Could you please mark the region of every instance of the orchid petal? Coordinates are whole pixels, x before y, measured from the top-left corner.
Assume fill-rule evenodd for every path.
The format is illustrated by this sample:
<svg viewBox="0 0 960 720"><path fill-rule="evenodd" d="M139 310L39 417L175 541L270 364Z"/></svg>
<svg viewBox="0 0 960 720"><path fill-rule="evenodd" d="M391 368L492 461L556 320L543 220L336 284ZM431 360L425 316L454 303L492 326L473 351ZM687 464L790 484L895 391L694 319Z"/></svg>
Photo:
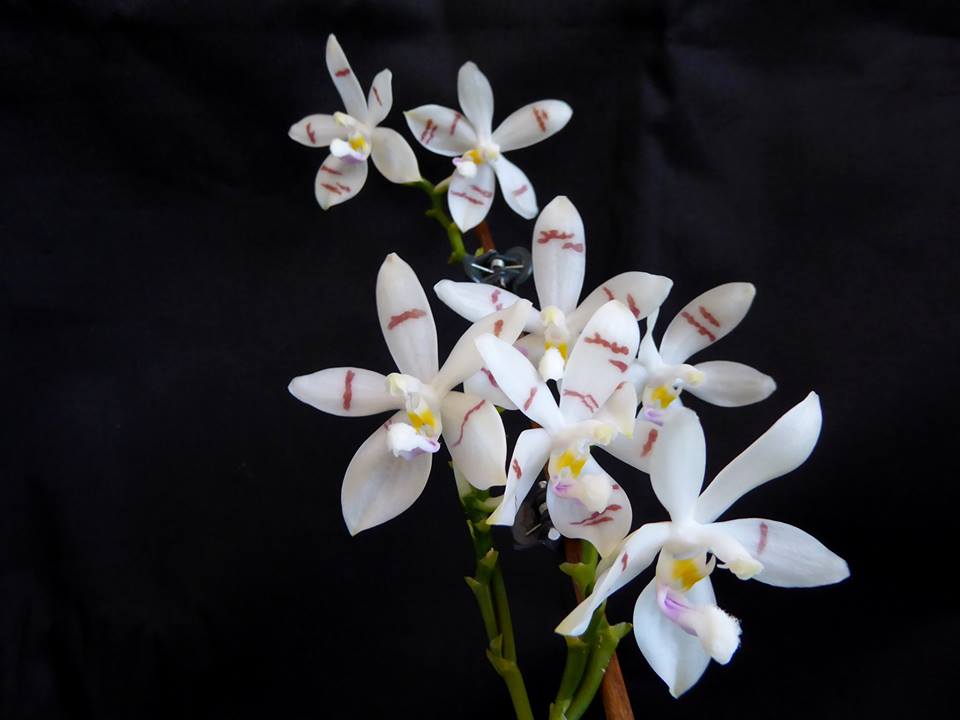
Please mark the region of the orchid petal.
<svg viewBox="0 0 960 720"><path fill-rule="evenodd" d="M615 555L608 555L611 560L608 568L602 575L598 575L593 592L562 621L555 631L560 634L574 636L582 635L586 630L595 611L609 596L632 580L649 567L669 534L670 523L654 523L644 525L626 537L618 547Z"/></svg>
<svg viewBox="0 0 960 720"><path fill-rule="evenodd" d="M604 303L616 299L624 303L637 320L643 319L659 308L669 293L673 283L669 278L638 271L622 273L613 277L589 294L566 319L571 332L578 332Z"/></svg>
<svg viewBox="0 0 960 720"><path fill-rule="evenodd" d="M602 446L603 450L619 460L645 473L650 473L650 459L661 429L659 426L640 416L635 419L632 436L618 434L608 445Z"/></svg>
<svg viewBox="0 0 960 720"><path fill-rule="evenodd" d="M372 146L371 157L376 167L387 180L394 183L405 183L414 182L420 179L420 172L415 154L405 139L397 132L389 128L377 127L372 130Z"/></svg>
<svg viewBox="0 0 960 720"><path fill-rule="evenodd" d="M499 414L491 403L475 396L457 392L448 392L441 402L443 437L454 464L463 474L471 485L480 490L486 490L493 486L505 485L507 481L504 470L506 458L506 439L503 424Z"/></svg>
<svg viewBox="0 0 960 720"><path fill-rule="evenodd" d="M804 462L813 450L821 430L822 416L819 399L816 393L811 392L805 399L785 414L769 429L720 472L704 491L697 502L696 519L700 522L711 522L718 517L739 498L749 491L770 480L790 472Z"/></svg>
<svg viewBox="0 0 960 720"><path fill-rule="evenodd" d="M571 107L565 102L557 100L541 100L527 105L510 114L493 133L492 140L500 146L502 152L506 152L535 144L551 136L560 130L569 122L573 112Z"/></svg>
<svg viewBox="0 0 960 720"><path fill-rule="evenodd" d="M685 385L686 390L705 401L723 407L738 407L758 402L768 397L776 388L776 383L772 378L749 366L740 363L725 361L710 361L693 366L704 374L704 380L698 385Z"/></svg>
<svg viewBox="0 0 960 720"><path fill-rule="evenodd" d="M516 514L540 473L549 456L551 441L550 434L542 428L534 428L523 431L518 437L507 472L506 488L499 506L488 518L488 524L513 526Z"/></svg>
<svg viewBox="0 0 960 720"><path fill-rule="evenodd" d="M495 191L495 174L489 164L478 165L476 174L472 177L468 177L458 172L454 173L447 192L449 209L452 218L460 229L464 232L471 229L484 220L492 203Z"/></svg>
<svg viewBox="0 0 960 720"><path fill-rule="evenodd" d="M390 352L400 371L414 376L424 382L431 382L436 375L438 367L436 327L427 298L415 273L410 266L395 253L391 253L385 259L378 274L376 292L378 314L383 334Z"/></svg>
<svg viewBox="0 0 960 720"><path fill-rule="evenodd" d="M347 201L356 195L362 188L367 178L368 166L366 161L356 162L343 158L339 158L331 154L326 158L318 171L315 181L315 194L318 202L324 210Z"/></svg>
<svg viewBox="0 0 960 720"><path fill-rule="evenodd" d="M498 287L482 283L460 282L444 279L435 284L434 290L439 299L460 316L472 322L509 307L516 303L520 298L514 294ZM539 322L539 312L531 306L529 316L526 320L524 329L531 331L542 326Z"/></svg>
<svg viewBox="0 0 960 720"><path fill-rule="evenodd" d="M326 49L326 64L332 80L342 99L346 113L361 122L367 122L367 105L361 87L350 66L344 53L335 36L331 34L328 38Z"/></svg>
<svg viewBox="0 0 960 720"><path fill-rule="evenodd" d="M688 634L677 624L664 615L658 604L656 581L652 580L640 595L635 606L633 620L634 633L639 649L656 674L666 683L672 696L678 697L687 691L700 679L711 659L697 636ZM709 576L695 584L685 595L690 602L697 605L715 605L715 597Z"/></svg>
<svg viewBox="0 0 960 720"><path fill-rule="evenodd" d="M589 418L605 403L617 386L627 378L625 374L637 351L639 340L639 331L637 323L627 308L619 301L609 301L594 314L575 344L569 358L563 382L560 408L568 422L576 422Z"/></svg>
<svg viewBox="0 0 960 720"><path fill-rule="evenodd" d="M692 515L697 503L697 497L703 481L705 466L705 441L703 431L696 413L686 408L678 407L667 412L662 429L651 454L650 465L650 478L655 494L675 522L682 522Z"/></svg>
<svg viewBox="0 0 960 720"><path fill-rule="evenodd" d="M476 337L489 333L510 343L516 340L522 329L524 320L529 314L531 303L523 298L517 303L507 308L481 318L468 329L457 342L432 384L437 395L442 395L481 369L483 363L475 344Z"/></svg>
<svg viewBox="0 0 960 720"><path fill-rule="evenodd" d="M384 69L377 74L372 82L367 102L368 108L368 125L374 128L381 123L389 113L393 105L392 84L392 72L388 69Z"/></svg>
<svg viewBox="0 0 960 720"><path fill-rule="evenodd" d="M488 400L496 406L508 410L517 410L517 406L503 393L489 369L483 367L463 382L464 392L478 396Z"/></svg>
<svg viewBox="0 0 960 720"><path fill-rule="evenodd" d="M341 501L344 518L349 532L353 535L394 518L412 505L422 492L428 479L433 457L431 453L424 453L410 460L396 457L387 444L387 429L390 424L403 421L405 413L401 411L379 428L361 445L348 466L341 491Z"/></svg>
<svg viewBox="0 0 960 720"><path fill-rule="evenodd" d="M756 293L755 287L751 283L735 282L718 286L700 295L686 305L667 327L660 344L660 354L666 364L681 364L691 356L726 335L738 325L747 313Z"/></svg>
<svg viewBox="0 0 960 720"><path fill-rule="evenodd" d="M475 341L486 367L490 370L501 389L513 403L519 407L526 416L551 432L563 427L566 423L549 389L541 379L537 371L522 353L507 343L491 335L483 335Z"/></svg>
<svg viewBox="0 0 960 720"><path fill-rule="evenodd" d="M422 146L431 151L444 156L456 157L475 147L478 143L476 132L468 120L458 111L438 105L424 105L403 113L410 131Z"/></svg>
<svg viewBox="0 0 960 720"><path fill-rule="evenodd" d="M714 523L713 527L728 533L747 548L752 548L751 553L764 567L753 579L778 587L815 587L839 582L849 577L849 570L846 562L811 535L789 524L764 519L751 518Z"/></svg>
<svg viewBox="0 0 960 720"><path fill-rule="evenodd" d="M465 114L476 130L481 140L490 138L494 105L492 89L486 77L473 62L467 62L458 71L458 97L459 103Z"/></svg>
<svg viewBox="0 0 960 720"><path fill-rule="evenodd" d="M630 382L621 382L600 409L594 416L595 420L610 424L617 429L617 437L624 435L628 436L632 435L635 426L638 403L636 388Z"/></svg>
<svg viewBox="0 0 960 720"><path fill-rule="evenodd" d="M366 416L400 408L402 401L388 392L386 377L378 373L360 368L342 367L322 370L311 374L297 377L291 381L288 387L289 392L299 400L324 412L340 416Z"/></svg>
<svg viewBox="0 0 960 720"><path fill-rule="evenodd" d="M554 305L566 314L573 312L576 307L582 287L585 267L585 233L581 216L571 201L565 196L557 196L540 213L534 228L532 251L534 278L541 309Z"/></svg>
<svg viewBox="0 0 960 720"><path fill-rule="evenodd" d="M555 491L553 483L548 484L547 503L551 521L556 529L565 537L584 539L592 543L596 548L600 556L604 557L614 551L628 533L632 520L632 508L628 497L621 487L591 457L587 462L579 479L573 482L582 482L582 477L590 475L601 475L610 483L610 493L606 506L598 511L591 511L579 499L561 496Z"/></svg>
<svg viewBox="0 0 960 720"><path fill-rule="evenodd" d="M333 139L346 137L348 132L346 128L337 123L331 115L321 114L313 114L305 117L290 127L288 134L290 138L299 143L308 147L327 147Z"/></svg>
<svg viewBox="0 0 960 720"><path fill-rule="evenodd" d="M499 182L502 194L509 207L515 212L526 219L531 219L537 215L537 204L536 195L532 184L524 173L518 167L503 156L491 161L492 166Z"/></svg>

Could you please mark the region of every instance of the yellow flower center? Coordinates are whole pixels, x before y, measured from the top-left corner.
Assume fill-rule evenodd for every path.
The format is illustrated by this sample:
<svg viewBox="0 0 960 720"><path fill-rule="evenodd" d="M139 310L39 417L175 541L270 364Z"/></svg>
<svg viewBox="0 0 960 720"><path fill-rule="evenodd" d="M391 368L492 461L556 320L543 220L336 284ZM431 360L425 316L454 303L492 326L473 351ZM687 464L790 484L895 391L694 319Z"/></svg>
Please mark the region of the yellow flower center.
<svg viewBox="0 0 960 720"><path fill-rule="evenodd" d="M548 350L552 348L556 348L565 362L567 361L568 357L568 343L554 343L547 340L544 345L544 349Z"/></svg>
<svg viewBox="0 0 960 720"><path fill-rule="evenodd" d="M368 143L362 134L357 133L349 139L349 144L352 149L358 152L366 153L369 147Z"/></svg>
<svg viewBox="0 0 960 720"><path fill-rule="evenodd" d="M671 388L665 385L662 385L653 390L651 394L651 398L659 403L661 408L666 408L675 400L677 396Z"/></svg>
<svg viewBox="0 0 960 720"><path fill-rule="evenodd" d="M424 405L423 409L415 411L408 411L407 414L415 430L424 434L435 434L437 427L436 419L430 408ZM427 427L427 432L421 429Z"/></svg>
<svg viewBox="0 0 960 720"><path fill-rule="evenodd" d="M558 474L565 468L569 468L572 476L577 479L586 462L587 455L581 456L568 449L563 452L556 460L555 472Z"/></svg>
<svg viewBox="0 0 960 720"><path fill-rule="evenodd" d="M672 576L674 581L680 583L682 591L686 592L709 573L704 565L693 558L673 560Z"/></svg>

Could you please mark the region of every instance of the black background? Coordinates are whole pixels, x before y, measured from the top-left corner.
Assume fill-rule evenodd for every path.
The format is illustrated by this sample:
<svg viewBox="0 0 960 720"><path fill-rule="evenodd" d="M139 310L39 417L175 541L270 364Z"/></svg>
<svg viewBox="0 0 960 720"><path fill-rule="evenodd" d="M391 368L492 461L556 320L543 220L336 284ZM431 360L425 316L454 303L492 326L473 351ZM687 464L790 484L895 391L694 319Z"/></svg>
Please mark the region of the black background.
<svg viewBox="0 0 960 720"><path fill-rule="evenodd" d="M332 418L297 402L284 390L291 376L338 364L391 370L374 311L375 274L386 252L398 251L428 286L459 271L445 266L445 237L422 213L426 198L372 173L359 197L324 214L314 202L313 177L325 154L291 143L286 128L305 114L341 108L323 62L326 35L335 31L365 89L381 67L393 69L395 107L385 124L408 135L399 110L430 102L456 106L456 68L473 58L493 82L497 121L529 100L558 96L574 106L574 118L558 136L510 156L532 179L542 206L558 193L570 196L584 217L588 238L587 290L617 272L641 268L676 280L663 312L667 319L695 295L725 281L750 280L759 287L754 307L737 331L697 359L742 360L774 375L780 389L761 405L722 411L690 399L706 426L709 477L812 388L821 394L826 421L818 448L801 469L750 494L728 516L767 516L804 527L849 561L853 577L840 586L790 592L717 574L719 604L743 621L743 644L729 667L712 666L690 694L675 702L627 637L619 653L638 717L926 715L954 688L957 650L955 483L952 404L957 388L957 239L960 217L960 23L951 3L586 2L6 2L0 22L0 292L5 426L0 501L0 714L3 718L506 717L507 695L484 659L482 626L462 577L473 568L452 482L440 461L422 498L400 518L351 540L340 518L339 485L350 456L379 420ZM564 644L551 630L574 604L569 584L547 550L504 556L527 685L542 716L559 680ZM489 218L498 246L528 244L533 227L497 200ZM644 476L608 463L632 493L637 519L661 519ZM443 356L466 325L435 302ZM640 582L611 600L611 618L629 619ZM449 169L448 161L417 149L422 172L436 181Z"/></svg>

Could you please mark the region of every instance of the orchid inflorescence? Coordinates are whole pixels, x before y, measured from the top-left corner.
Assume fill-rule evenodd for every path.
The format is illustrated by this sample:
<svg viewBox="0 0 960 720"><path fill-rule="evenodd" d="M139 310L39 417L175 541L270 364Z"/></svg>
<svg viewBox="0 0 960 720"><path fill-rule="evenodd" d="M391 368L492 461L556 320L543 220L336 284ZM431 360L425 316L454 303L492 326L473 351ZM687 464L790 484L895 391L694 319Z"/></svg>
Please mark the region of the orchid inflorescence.
<svg viewBox="0 0 960 720"><path fill-rule="evenodd" d="M393 252L382 262L376 284L376 304L381 330L397 370L386 375L355 367L332 368L295 378L288 389L298 399L328 413L349 417L391 413L358 449L346 471L340 497L346 526L352 535L391 520L413 504L425 488L435 454L445 444L464 497L483 512L472 528L488 532L490 525L513 526L525 501L545 485L543 517L555 535L589 542L602 559L580 587L593 590L556 628L561 635L595 639L606 598L653 566L653 577L638 594L632 629L641 652L675 697L690 689L712 660L726 665L740 644L740 622L718 607L710 578L716 568L782 588L833 584L849 576L846 563L811 536L785 523L755 518L717 521L742 494L801 465L813 450L821 428L820 398L813 391L728 465L701 491L705 465L705 435L697 414L683 403L684 393L722 407L744 406L766 399L777 387L770 377L746 365L722 360L689 365L688 359L732 331L745 316L756 294L753 284L725 283L696 297L671 320L657 343L653 328L673 281L662 276L634 270L611 277L581 300L587 244L582 218L568 197L556 197L539 214L532 183L504 154L552 136L568 123L573 110L560 100L540 100L517 110L492 131L493 95L488 80L472 61L458 74L459 111L428 103L405 113L408 127L423 148L452 158L451 176L430 189L446 195L452 222L463 232L484 221L498 186L509 207L526 219L537 217L530 245L538 305L493 284L442 280L433 288L439 300L472 324L440 365L435 322L428 297L412 268ZM327 66L347 112L306 117L291 128L290 137L305 145L331 148L316 178L316 198L324 210L354 197L365 182L369 158L389 181L408 184L422 181L414 151L398 132L379 126L392 108L391 71L379 72L366 99L335 37L329 36L326 53ZM596 447L646 475L669 520L662 521L650 507L636 514L625 489L640 478L614 478L603 468ZM587 670L562 686L550 717L577 717L591 697ZM502 644L511 642L488 627L495 666L507 680L518 716L527 716L529 706L502 667L516 661ZM517 436L510 458L501 412L519 411L534 424ZM649 520L631 532L635 514Z"/></svg>

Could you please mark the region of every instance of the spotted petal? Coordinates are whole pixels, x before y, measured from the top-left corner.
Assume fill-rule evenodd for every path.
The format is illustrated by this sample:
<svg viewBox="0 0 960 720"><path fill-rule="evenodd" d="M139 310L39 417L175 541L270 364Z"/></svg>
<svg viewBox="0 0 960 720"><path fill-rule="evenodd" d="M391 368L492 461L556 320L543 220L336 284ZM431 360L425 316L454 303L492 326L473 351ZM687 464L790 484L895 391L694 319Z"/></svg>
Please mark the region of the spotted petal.
<svg viewBox="0 0 960 720"><path fill-rule="evenodd" d="M606 507L599 511L591 512L578 498L562 497L555 491L552 482L548 486L547 503L551 521L563 537L585 539L592 543L602 558L612 552L625 537L629 531L632 520L632 508L628 497L621 487L591 457L583 469L583 475L604 475L612 488Z"/></svg>
<svg viewBox="0 0 960 720"><path fill-rule="evenodd" d="M288 387L289 392L299 400L324 412L341 416L365 416L398 409L401 405L401 400L388 393L386 377L378 373L364 369L349 367L341 367L322 370L311 374L293 378Z"/></svg>
<svg viewBox="0 0 960 720"><path fill-rule="evenodd" d="M532 184L524 173L504 156L500 157L492 161L492 166L499 182L502 194L509 207L522 217L530 220L537 215L537 204L536 195Z"/></svg>
<svg viewBox="0 0 960 720"><path fill-rule="evenodd" d="M637 351L639 340L639 331L637 323L625 306L617 301L610 301L595 313L575 344L568 361L563 381L560 408L568 422L576 422L589 418L606 402L619 383L627 379L626 373Z"/></svg>
<svg viewBox="0 0 960 720"><path fill-rule="evenodd" d="M498 407L508 410L516 410L517 406L503 393L489 369L483 367L464 381L463 388L466 392L488 400Z"/></svg>
<svg viewBox="0 0 960 720"><path fill-rule="evenodd" d="M371 86L367 101L368 109L368 123L372 128L378 125L384 120L391 110L393 101L392 90L392 74L389 69L385 69L376 75Z"/></svg>
<svg viewBox="0 0 960 720"><path fill-rule="evenodd" d="M289 132L289 137L299 143L308 147L327 147L333 139L346 137L348 133L347 129L335 122L331 115L319 114L313 114L305 117L290 127Z"/></svg>
<svg viewBox="0 0 960 720"><path fill-rule="evenodd" d="M618 547L606 571L598 577L591 595L581 602L557 627L556 632L564 635L579 636L585 632L594 612L611 594L625 585L649 567L669 533L669 523L655 523L644 525L626 537Z"/></svg>
<svg viewBox="0 0 960 720"><path fill-rule="evenodd" d="M695 509L705 470L705 441L703 431L696 413L686 408L680 407L670 409L665 418L661 433L654 446L650 462L650 478L655 494L674 522L682 522L690 518Z"/></svg>
<svg viewBox="0 0 960 720"><path fill-rule="evenodd" d="M328 38L326 49L326 64L332 80L341 97L347 114L361 122L367 122L367 105L361 87L350 66L344 53L335 36L331 34Z"/></svg>
<svg viewBox="0 0 960 720"><path fill-rule="evenodd" d="M482 221L487 215L495 193L495 173L489 164L485 163L478 166L477 171L474 177L466 177L458 172L454 172L447 194L450 213L453 220L462 231L470 230Z"/></svg>
<svg viewBox="0 0 960 720"><path fill-rule="evenodd" d="M805 461L812 451L818 438L823 418L817 393L811 392L804 400L785 414L767 431L721 471L704 491L697 503L696 518L699 522L710 522L717 518L739 498L751 490L770 480L790 472Z"/></svg>
<svg viewBox="0 0 960 720"><path fill-rule="evenodd" d="M659 308L669 293L673 283L669 278L638 271L621 273L613 277L589 294L567 318L567 324L572 332L578 332L604 303L616 299L625 304L637 320L643 319Z"/></svg>
<svg viewBox="0 0 960 720"><path fill-rule="evenodd" d="M475 396L450 391L443 399L441 405L443 437L454 464L473 487L482 490L507 484L504 467L506 459L506 441L504 427L499 414L491 403Z"/></svg>
<svg viewBox="0 0 960 720"><path fill-rule="evenodd" d="M697 636L688 634L676 623L666 617L657 604L656 580L649 582L640 595L634 609L633 625L634 633L639 649L654 671L666 684L673 697L678 697L691 688L700 678L709 664L710 658ZM695 584L684 596L690 603L698 606L715 605L715 597L710 579L708 576Z"/></svg>
<svg viewBox="0 0 960 720"><path fill-rule="evenodd" d="M471 122L482 140L491 137L491 131L494 103L492 89L486 77L473 62L466 62L460 69L458 73L458 97L459 103L466 116Z"/></svg>
<svg viewBox="0 0 960 720"><path fill-rule="evenodd" d="M404 113L410 131L422 146L435 153L450 157L458 156L477 146L478 140L475 130L459 111L433 104L417 107Z"/></svg>
<svg viewBox="0 0 960 720"><path fill-rule="evenodd" d="M385 178L394 183L403 183L414 182L420 179L420 173L415 154L405 139L397 132L389 128L377 127L372 130L372 148L371 157L376 167Z"/></svg>
<svg viewBox="0 0 960 720"><path fill-rule="evenodd" d="M535 224L532 245L532 255L534 266L534 278L541 309L554 305L567 314L572 313L576 307L582 287L585 268L585 233L581 216L571 201L565 196L557 196L543 209Z"/></svg>
<svg viewBox="0 0 960 720"><path fill-rule="evenodd" d="M427 298L415 273L410 266L395 253L391 253L385 259L378 274L376 293L378 313L383 334L390 352L400 372L411 375L428 384L437 374L438 367L436 327Z"/></svg>
<svg viewBox="0 0 960 720"><path fill-rule="evenodd" d="M758 402L768 397L776 388L776 383L772 378L749 366L740 363L725 361L711 361L698 364L694 367L704 373L704 381L698 386L685 386L689 392L706 401L722 407L738 407Z"/></svg>
<svg viewBox="0 0 960 720"><path fill-rule="evenodd" d="M434 290L439 299L460 316L472 322L479 320L493 313L511 306L520 299L517 295L498 287L482 283L460 282L445 279L440 281L434 286ZM541 326L538 319L539 312L531 306L529 317L525 322L524 329L531 331Z"/></svg>
<svg viewBox="0 0 960 720"><path fill-rule="evenodd" d="M318 171L315 182L315 195L322 209L326 210L333 206L340 204L354 197L362 188L367 178L368 166L367 162L352 162L345 158L339 158L331 154L326 158Z"/></svg>
<svg viewBox="0 0 960 720"><path fill-rule="evenodd" d="M686 305L667 327L660 344L660 354L666 364L679 364L685 362L690 356L723 337L736 327L747 313L756 293L755 287L751 283L735 282L716 287L702 294Z"/></svg>
<svg viewBox="0 0 960 720"><path fill-rule="evenodd" d="M506 487L501 503L490 517L488 522L493 525L501 525L512 526L515 520L516 514L540 473L548 458L551 441L550 434L542 428L534 428L523 431L518 437L507 473Z"/></svg>
<svg viewBox="0 0 960 720"><path fill-rule="evenodd" d="M506 152L535 144L551 136L563 128L569 121L572 116L572 108L565 102L557 100L541 100L527 105L514 112L505 119L493 133L493 140L499 145L502 152Z"/></svg>
<svg viewBox="0 0 960 720"><path fill-rule="evenodd" d="M406 414L401 411L374 432L360 447L347 468L341 492L342 511L348 530L353 535L394 518L412 505L422 492L428 479L433 457L430 453L421 454L411 460L395 457L387 443L387 426L393 422L402 422Z"/></svg>
<svg viewBox="0 0 960 720"><path fill-rule="evenodd" d="M552 433L565 425L565 421L552 395L537 371L520 351L492 335L483 335L475 341L486 367L490 370L501 389L513 403L519 407L526 416Z"/></svg>
<svg viewBox="0 0 960 720"><path fill-rule="evenodd" d="M649 473L652 453L661 430L659 426L640 416L635 420L632 436L619 434L607 445L601 448L614 457L643 472Z"/></svg>

